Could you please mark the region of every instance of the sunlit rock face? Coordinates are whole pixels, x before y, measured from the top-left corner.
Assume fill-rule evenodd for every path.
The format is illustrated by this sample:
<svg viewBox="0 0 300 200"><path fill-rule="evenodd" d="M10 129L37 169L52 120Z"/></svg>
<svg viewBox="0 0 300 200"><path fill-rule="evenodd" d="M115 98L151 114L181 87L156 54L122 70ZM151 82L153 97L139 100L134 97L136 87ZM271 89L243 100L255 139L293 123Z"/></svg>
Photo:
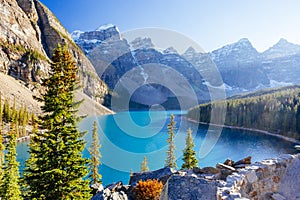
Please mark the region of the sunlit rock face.
<svg viewBox="0 0 300 200"><path fill-rule="evenodd" d="M0 53L0 70L4 73L12 76L25 82L28 88L34 89L31 83L40 83L42 78L48 74L49 68L49 61L52 56L54 47L55 49L58 43L63 44L67 44L70 52L79 67L79 76L82 87L82 91L90 97L99 102L103 102L104 96L108 93L107 86L98 78L93 66L84 54L73 41L71 36L60 23L54 15L50 12L48 8L36 0L1 0L0 3Z"/></svg>

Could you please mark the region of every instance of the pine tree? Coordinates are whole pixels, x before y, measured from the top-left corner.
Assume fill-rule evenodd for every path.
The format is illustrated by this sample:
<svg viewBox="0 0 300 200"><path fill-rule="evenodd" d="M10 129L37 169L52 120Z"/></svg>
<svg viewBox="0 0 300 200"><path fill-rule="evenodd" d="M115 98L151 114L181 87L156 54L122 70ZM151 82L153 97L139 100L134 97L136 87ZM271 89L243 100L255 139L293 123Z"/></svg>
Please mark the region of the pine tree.
<svg viewBox="0 0 300 200"><path fill-rule="evenodd" d="M5 122L9 122L11 119L11 114L10 105L8 99L5 99L3 109L3 117L5 121Z"/></svg>
<svg viewBox="0 0 300 200"><path fill-rule="evenodd" d="M3 169L4 167L4 153L5 147L3 143L4 142L3 133L3 127L1 122L0 127L0 188L2 188L1 184L2 184L3 177L4 173ZM1 195L1 191L0 193Z"/></svg>
<svg viewBox="0 0 300 200"><path fill-rule="evenodd" d="M192 133L191 129L188 129L187 133L186 142L186 146L183 152L184 152L182 160L185 162L182 165L181 169L192 169L192 168L197 166L198 165L198 161L196 157L196 152L193 150L194 146L194 142L192 137Z"/></svg>
<svg viewBox="0 0 300 200"><path fill-rule="evenodd" d="M3 112L2 101L2 94L0 91L0 125L2 125L3 116Z"/></svg>
<svg viewBox="0 0 300 200"><path fill-rule="evenodd" d="M5 156L5 161L6 159L4 170L4 175L2 181L3 185L1 187L1 195L3 199L8 200L18 200L22 199L21 194L19 181L20 177L19 170L18 168L19 164L16 160L17 153L16 152L16 134L14 128L14 122L11 123L10 131L8 135L9 137L9 141L7 144L6 148L7 152Z"/></svg>
<svg viewBox="0 0 300 200"><path fill-rule="evenodd" d="M141 164L140 170L141 172L145 172L149 171L149 168L147 164L147 159L145 155L143 161Z"/></svg>
<svg viewBox="0 0 300 200"><path fill-rule="evenodd" d="M26 162L26 167L24 171L24 178L26 190L26 196L30 199L54 199L58 200L67 199L90 199L88 180L83 180L88 174L87 164L89 160L82 157L82 152L84 148L84 142L80 137L80 133L77 127L76 109L75 104L79 106L74 100L74 91L78 83L76 75L78 69L70 54L67 50L67 46L61 47L59 44L53 55L51 66L51 71L49 77L43 80L43 85L46 89L46 92L39 100L43 102L42 110L45 114L40 117L39 124L44 131L33 134L29 147L30 158Z"/></svg>
<svg viewBox="0 0 300 200"><path fill-rule="evenodd" d="M101 157L101 154L99 150L101 147L100 143L99 142L97 129L97 125L96 121L94 121L93 126L92 138L92 142L89 151L90 151L91 159L91 164L90 168L91 174L90 176L92 185L93 184L99 183L103 182L101 181L102 177L100 173L99 175L98 168L101 163L100 161Z"/></svg>
<svg viewBox="0 0 300 200"><path fill-rule="evenodd" d="M175 151L175 141L174 141L176 126L176 122L174 121L174 117L175 118L173 114L171 114L170 118L170 122L167 126L169 136L167 140L168 144L169 144L167 152L167 156L166 163L165 165L172 168L177 168L176 162Z"/></svg>
<svg viewBox="0 0 300 200"><path fill-rule="evenodd" d="M38 131L38 123L35 115L33 114L35 113L32 113L31 118L32 131L31 132L32 134L36 134Z"/></svg>
<svg viewBox="0 0 300 200"><path fill-rule="evenodd" d="M16 98L14 98L12 110L11 108L11 121L16 122L19 120L17 118L19 117L17 116L18 114L16 106Z"/></svg>

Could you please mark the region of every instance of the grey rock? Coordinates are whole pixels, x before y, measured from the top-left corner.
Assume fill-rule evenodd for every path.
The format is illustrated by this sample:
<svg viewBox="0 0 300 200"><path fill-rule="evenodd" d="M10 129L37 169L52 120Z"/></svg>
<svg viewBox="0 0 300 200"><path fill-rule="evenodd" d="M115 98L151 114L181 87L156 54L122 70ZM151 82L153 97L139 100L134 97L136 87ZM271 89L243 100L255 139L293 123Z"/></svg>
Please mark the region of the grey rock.
<svg viewBox="0 0 300 200"><path fill-rule="evenodd" d="M237 169L244 168L248 165L244 164L240 164L239 165L235 165L233 166Z"/></svg>
<svg viewBox="0 0 300 200"><path fill-rule="evenodd" d="M130 178L129 184L132 185L136 185L136 184L139 180L143 180L144 181L150 179L158 179L162 181L164 183L167 181L170 176L176 172L177 171L173 169L168 167L166 167L155 171L145 172L137 173L133 173L133 174Z"/></svg>
<svg viewBox="0 0 300 200"><path fill-rule="evenodd" d="M202 172L200 167L193 167L193 170L192 168L193 173L197 174L201 174Z"/></svg>
<svg viewBox="0 0 300 200"><path fill-rule="evenodd" d="M271 198L272 196L272 200L286 200L286 198L278 193L273 193L275 194L272 194Z"/></svg>
<svg viewBox="0 0 300 200"><path fill-rule="evenodd" d="M230 166L233 166L234 165L234 161L230 159L227 159L223 164Z"/></svg>
<svg viewBox="0 0 300 200"><path fill-rule="evenodd" d="M217 185L215 181L209 182L204 179L197 178L193 176L188 176L172 175L168 180L164 187L164 188L161 195L160 200L177 200L181 199L198 200L206 199L204 200L211 199L209 200L217 199L216 193L217 191Z"/></svg>
<svg viewBox="0 0 300 200"><path fill-rule="evenodd" d="M235 171L237 170L233 167L220 163L219 163L215 166L220 169L224 169L229 170L234 172Z"/></svg>
<svg viewBox="0 0 300 200"><path fill-rule="evenodd" d="M120 182L116 182L108 185L104 188L107 189L108 189L112 191L117 191L115 190L123 185L121 181Z"/></svg>
<svg viewBox="0 0 300 200"><path fill-rule="evenodd" d="M233 164L233 168L234 167L238 165L247 165L251 164L251 161L252 157L250 156L247 157L238 161Z"/></svg>
<svg viewBox="0 0 300 200"><path fill-rule="evenodd" d="M90 187L92 190L92 194L94 195L99 192L102 192L104 189L103 185L99 183L96 183L90 186Z"/></svg>
<svg viewBox="0 0 300 200"><path fill-rule="evenodd" d="M200 170L202 172L200 173L207 174L216 174L220 173L220 169L212 167L205 167Z"/></svg>
<svg viewBox="0 0 300 200"><path fill-rule="evenodd" d="M294 158L289 160L290 162L287 168L283 167L281 167L285 169L284 172L285 172L281 177L280 179L278 192L284 196L287 198L285 199L293 200L300 199L299 187L300 185L300 154L296 154L298 155Z"/></svg>

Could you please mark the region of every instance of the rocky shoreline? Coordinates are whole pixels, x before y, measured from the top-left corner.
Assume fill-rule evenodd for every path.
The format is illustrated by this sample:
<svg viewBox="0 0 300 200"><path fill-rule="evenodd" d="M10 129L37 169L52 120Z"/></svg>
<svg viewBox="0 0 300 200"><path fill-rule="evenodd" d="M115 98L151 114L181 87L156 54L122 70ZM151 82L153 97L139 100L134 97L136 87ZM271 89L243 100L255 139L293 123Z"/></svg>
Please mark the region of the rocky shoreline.
<svg viewBox="0 0 300 200"><path fill-rule="evenodd" d="M133 173L131 177L128 185L124 185L121 181L104 187L99 184L93 185L93 196L91 200L135 200L135 186L139 180L158 179L163 183L164 187L159 200L176 200L180 199L215 200L239 200L262 199L285 200L283 199L295 200L300 198L298 191L300 183L299 175L300 169L300 153L293 155L286 154L279 157L265 160L251 164L251 156L236 162L227 159L224 163L219 163L214 167L206 167L202 169L197 167L190 170L176 170L169 168L164 168L154 171L139 173Z"/></svg>

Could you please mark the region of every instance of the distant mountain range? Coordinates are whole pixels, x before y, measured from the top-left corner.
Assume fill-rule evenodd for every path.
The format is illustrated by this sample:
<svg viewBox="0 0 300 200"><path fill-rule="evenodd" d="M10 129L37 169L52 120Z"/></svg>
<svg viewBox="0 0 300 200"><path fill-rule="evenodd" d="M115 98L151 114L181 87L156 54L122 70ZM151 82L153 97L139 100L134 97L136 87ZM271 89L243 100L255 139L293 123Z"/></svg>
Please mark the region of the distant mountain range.
<svg viewBox="0 0 300 200"><path fill-rule="evenodd" d="M237 94L248 91L252 91L264 88L295 84L300 82L300 45L290 43L284 39L280 39L278 43L262 53L258 52L246 38L241 39L235 43L227 45L221 48L208 53L197 52L193 47L189 47L183 54L179 54L175 48L170 47L162 51L156 49L150 38L137 38L130 42L122 37L117 27L111 24L100 27L94 31L84 32L76 31L71 34L74 40L78 45L82 49L93 64L100 78L106 82L112 90L123 75L127 75L130 80L138 80L142 78L146 84L138 89L131 97L131 102L140 106L150 106L153 104L165 104L167 108L177 108L178 105L174 104L174 99L183 97L188 102L190 95L187 88L183 88L173 91L168 88L168 84L182 85L181 81L171 73L172 68L184 76L196 94L199 103L209 101L210 97L208 90L212 87L220 87L219 83L213 83L213 77L210 77L210 81L203 78L201 74L205 72L211 61L215 63L222 77L227 95L231 96ZM168 66L169 69L159 70L149 73L144 66L148 64L154 64L158 66ZM130 70L134 70L134 73L127 74ZM123 86L129 91L128 86ZM147 84L152 82L157 84ZM167 81L160 82L163 79ZM194 99L190 99L192 103Z"/></svg>

